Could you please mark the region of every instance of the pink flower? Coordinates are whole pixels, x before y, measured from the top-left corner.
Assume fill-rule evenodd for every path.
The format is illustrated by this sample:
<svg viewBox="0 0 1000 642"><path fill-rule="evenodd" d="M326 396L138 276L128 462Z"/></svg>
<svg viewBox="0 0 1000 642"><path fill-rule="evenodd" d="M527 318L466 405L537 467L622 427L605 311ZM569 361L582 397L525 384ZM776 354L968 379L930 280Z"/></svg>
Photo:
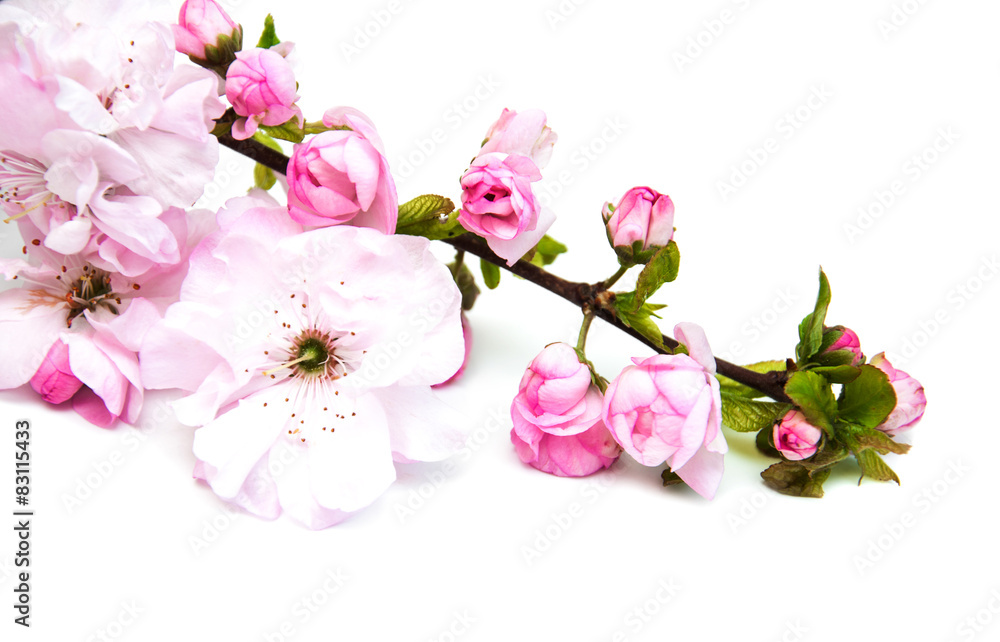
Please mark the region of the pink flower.
<svg viewBox="0 0 1000 642"><path fill-rule="evenodd" d="M675 473L699 494L710 499L714 496L722 477L727 445L721 429L721 398L719 384L715 377L715 362L703 330L695 324L683 323L675 327L676 338L688 347L689 355L656 355L645 359L633 358L635 365L626 367L607 389L603 409L604 422L623 449L644 466L657 466L666 462Z"/></svg>
<svg viewBox="0 0 1000 642"><path fill-rule="evenodd" d="M917 380L906 373L893 367L882 352L871 359L869 363L886 373L897 397L897 403L894 409L887 418L878 428L890 436L894 436L915 426L923 416L926 406L926 398L923 387Z"/></svg>
<svg viewBox="0 0 1000 642"><path fill-rule="evenodd" d="M242 41L242 28L232 20L220 5L214 0L185 0L180 10L177 25L172 25L176 50L197 59L207 60L206 47L218 47L220 38L225 37Z"/></svg>
<svg viewBox="0 0 1000 642"><path fill-rule="evenodd" d="M42 396L43 400L53 404L59 404L71 398L83 385L81 381L73 375L69 359L69 349L63 341L57 340L51 347L38 370L30 380L30 384L33 390Z"/></svg>
<svg viewBox="0 0 1000 642"><path fill-rule="evenodd" d="M447 380L439 384L434 384L432 388L438 388L446 386L456 382L463 375L469 360L471 354L473 341L473 336L471 324L463 311L461 314L461 320L465 350L462 364L456 372Z"/></svg>
<svg viewBox="0 0 1000 642"><path fill-rule="evenodd" d="M773 427L773 439L775 447L786 459L793 461L799 461L813 456L817 451L822 435L822 430L808 423L805 416L799 410L792 410L787 413L780 422Z"/></svg>
<svg viewBox="0 0 1000 642"><path fill-rule="evenodd" d="M564 343L553 343L546 347L531 363L523 376L511 407L513 425L511 439L521 460L539 470L559 476L576 477L585 476L612 465L621 453L601 419L602 395L592 382L590 369L580 362L576 350Z"/></svg>
<svg viewBox="0 0 1000 642"><path fill-rule="evenodd" d="M304 123L302 112L294 102L298 99L294 73L290 64L282 54L272 49L255 48L250 50L237 52L236 59L228 68L225 85L227 97L236 113L244 118L237 119L232 125L232 136L238 140L250 138L260 125L277 126L297 117L300 128Z"/></svg>
<svg viewBox="0 0 1000 642"><path fill-rule="evenodd" d="M843 326L836 326L827 329L827 332L841 332L840 336L824 353L831 353L840 350L845 350L853 354L853 359L850 365L857 366L864 362L864 356L861 350L859 338L855 332L850 329Z"/></svg>
<svg viewBox="0 0 1000 642"><path fill-rule="evenodd" d="M42 246L28 220L22 220L20 228L34 250L28 256L30 262L12 259L0 260L0 271L19 286L0 292L0 349L11 366L0 370L0 389L12 389L28 383L48 402L57 403L71 399L75 410L93 424L108 428L120 420L135 423L144 398L137 353L145 332L157 322L165 309L178 296L190 249L201 237L187 226L189 221L194 223L200 215L171 210L163 216L183 251L176 265L153 265L137 276L126 276L111 269L111 263L100 255L101 245L86 254L62 256Z"/></svg>
<svg viewBox="0 0 1000 642"><path fill-rule="evenodd" d="M174 67L175 54L169 25L150 22L143 11L102 11L99 3L64 3L53 12L35 3L30 21L3 24L12 46L0 48L0 113L4 114L4 125L0 130L0 185L6 213L13 218L30 217L47 247L65 256L81 253L93 237L103 234L147 261L172 264L179 258L167 227L157 220L169 206L190 207L213 177L218 159L218 142L210 133L214 119L226 110L218 98L218 79L212 72L189 65Z"/></svg>
<svg viewBox="0 0 1000 642"><path fill-rule="evenodd" d="M296 145L287 169L288 193L288 214L296 221L304 225L319 227L343 224L372 228L387 234L395 233L398 210L398 201L395 186L377 134L369 121L357 112L332 114L332 109L324 118L324 125L352 126L352 130L327 131L312 137L304 144Z"/></svg>
<svg viewBox="0 0 1000 642"><path fill-rule="evenodd" d="M602 216L606 224L609 241L615 248L629 248L636 255L646 251L652 257L650 250L665 246L671 241L674 230L674 205L669 196L663 195L647 187L636 187L627 191L614 209L610 203L605 203Z"/></svg>
<svg viewBox="0 0 1000 642"><path fill-rule="evenodd" d="M550 160L553 148L559 137L546 124L546 116L543 111L536 109L525 110L519 113L505 108L500 117L490 128L486 136L486 141L483 145L480 154L497 152L524 156L530 158L539 170L544 168Z"/></svg>
<svg viewBox="0 0 1000 642"><path fill-rule="evenodd" d="M193 255L180 300L146 336L141 355L143 381L150 388L178 388L191 393L173 404L180 422L198 427L194 440L197 471L219 497L269 519L283 512L312 528L324 528L373 503L396 478L394 462L442 460L464 446L461 417L433 395L430 386L448 379L461 366L464 350L460 317L460 295L449 270L432 256L427 239L383 234L374 230L343 225L303 232L282 207L263 207L245 198L219 214L223 230L207 238Z"/></svg>
<svg viewBox="0 0 1000 642"><path fill-rule="evenodd" d="M554 217L549 210L543 209L532 191L531 183L540 179L541 175L534 163L527 157L494 152L482 154L476 158L461 179L463 205L458 219L465 229L485 238L492 251L506 260L508 265L512 265L539 242L554 221Z"/></svg>

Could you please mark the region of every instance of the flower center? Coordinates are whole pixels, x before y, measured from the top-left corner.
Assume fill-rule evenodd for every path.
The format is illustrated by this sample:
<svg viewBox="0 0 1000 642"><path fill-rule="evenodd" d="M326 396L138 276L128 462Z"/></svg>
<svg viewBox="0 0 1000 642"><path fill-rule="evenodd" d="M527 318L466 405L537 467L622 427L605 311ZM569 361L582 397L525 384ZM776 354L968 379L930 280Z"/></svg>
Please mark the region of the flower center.
<svg viewBox="0 0 1000 642"><path fill-rule="evenodd" d="M50 204L65 207L64 203L49 190L45 177L46 167L37 161L13 152L5 151L0 154L0 201L13 204L20 207L21 211L7 218L4 222L15 220L40 207Z"/></svg>
<svg viewBox="0 0 1000 642"><path fill-rule="evenodd" d="M297 347L297 355L295 370L304 374L313 375L325 372L327 364L331 356L331 351L325 342L319 338L309 336L304 338L300 337L299 343Z"/></svg>
<svg viewBox="0 0 1000 642"><path fill-rule="evenodd" d="M106 271L84 265L80 276L68 284L69 289L65 296L66 301L70 311L67 318L67 327L71 326L73 320L87 310L95 312L101 304L114 314L119 314L116 304L121 305L121 297L112 291L110 274Z"/></svg>

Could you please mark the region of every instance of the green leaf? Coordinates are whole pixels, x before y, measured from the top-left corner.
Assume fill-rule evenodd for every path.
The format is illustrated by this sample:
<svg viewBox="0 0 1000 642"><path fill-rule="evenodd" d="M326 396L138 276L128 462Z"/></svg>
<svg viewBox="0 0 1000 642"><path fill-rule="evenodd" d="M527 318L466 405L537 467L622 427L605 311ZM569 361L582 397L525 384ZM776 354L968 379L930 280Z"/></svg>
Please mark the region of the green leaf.
<svg viewBox="0 0 1000 642"><path fill-rule="evenodd" d="M255 186L264 190L268 190L274 186L277 180L273 170L259 163L256 163L253 172Z"/></svg>
<svg viewBox="0 0 1000 642"><path fill-rule="evenodd" d="M455 207L453 202L448 198L433 194L425 194L410 200L400 205L398 210L397 227L439 218L454 211Z"/></svg>
<svg viewBox="0 0 1000 642"><path fill-rule="evenodd" d="M824 430L828 435L833 436L833 423L837 416L837 404L832 392L830 385L823 376L809 371L798 371L791 376L785 386L785 392L802 412L811 424Z"/></svg>
<svg viewBox="0 0 1000 642"><path fill-rule="evenodd" d="M846 365L841 366L812 368L808 371L824 376L830 383L844 384L853 381L859 376L860 372L858 368Z"/></svg>
<svg viewBox="0 0 1000 642"><path fill-rule="evenodd" d="M299 127L297 118L295 116L281 125L273 126L260 125L259 129L274 138L285 140L295 143L300 143L304 140L305 134L304 130Z"/></svg>
<svg viewBox="0 0 1000 642"><path fill-rule="evenodd" d="M466 232L457 221L459 213L450 199L438 195L426 194L415 198L401 205L398 213L396 233L417 236L422 236L431 240L438 240L458 236Z"/></svg>
<svg viewBox="0 0 1000 642"><path fill-rule="evenodd" d="M265 19L265 26L260 39L257 44L258 48L268 49L280 43L275 30L274 21L272 15L268 14Z"/></svg>
<svg viewBox="0 0 1000 642"><path fill-rule="evenodd" d="M873 428L882 423L895 407L897 401L895 392L885 373L876 367L869 365L863 365L857 378L844 385L838 405L839 415L843 420Z"/></svg>
<svg viewBox="0 0 1000 642"><path fill-rule="evenodd" d="M874 450L868 449L857 453L856 457L862 471L862 475L859 479L859 484L866 477L879 481L894 481L899 485L900 481L897 475L882 459Z"/></svg>
<svg viewBox="0 0 1000 642"><path fill-rule="evenodd" d="M657 251L638 276L633 311L637 311L645 302L654 293L665 283L674 281L678 275L680 258L679 248L672 239L668 244Z"/></svg>
<svg viewBox="0 0 1000 642"><path fill-rule="evenodd" d="M490 289L494 289L499 285L500 279L500 268L494 264L480 258L480 266L486 286Z"/></svg>
<svg viewBox="0 0 1000 642"><path fill-rule="evenodd" d="M257 163L254 168L254 183L256 187L267 190L274 186L276 179L275 173L269 168L261 164ZM272 138L259 130L253 134L253 139L276 151L281 152L282 150L279 144Z"/></svg>
<svg viewBox="0 0 1000 642"><path fill-rule="evenodd" d="M760 474L766 485L782 494L800 497L820 498L824 496L823 485L832 472L832 466L811 470L799 464L792 462L783 461L774 464Z"/></svg>
<svg viewBox="0 0 1000 642"><path fill-rule="evenodd" d="M905 454L911 449L910 445L896 442L890 437L877 429L849 423L839 423L836 430L838 440L849 448L855 454L871 448L881 454L893 453L898 454Z"/></svg>
<svg viewBox="0 0 1000 642"><path fill-rule="evenodd" d="M825 273L820 269L820 286L814 311L803 319L799 327L799 343L796 348L796 356L800 365L806 363L810 357L817 353L822 344L824 324L831 297L830 285Z"/></svg>
<svg viewBox="0 0 1000 642"><path fill-rule="evenodd" d="M755 432L770 428L792 408L791 404L754 401L722 391L722 420L724 425L737 432Z"/></svg>
<svg viewBox="0 0 1000 642"><path fill-rule="evenodd" d="M532 251L530 262L539 267L543 267L554 262L559 254L565 253L568 249L565 245L546 235L545 235L539 242Z"/></svg>
<svg viewBox="0 0 1000 642"><path fill-rule="evenodd" d="M731 394L749 399L755 399L766 396L766 394L722 375L717 374L716 377L720 383L722 392L727 392ZM786 368L786 362L775 360L773 361L765 361L743 366L742 367L758 373L767 373L773 371L785 372Z"/></svg>
<svg viewBox="0 0 1000 642"><path fill-rule="evenodd" d="M634 304L635 292L616 293L614 304L619 319L629 327L635 330L658 347L663 348L662 332L651 317L660 318L654 313L666 306L654 304L644 304L636 309Z"/></svg>

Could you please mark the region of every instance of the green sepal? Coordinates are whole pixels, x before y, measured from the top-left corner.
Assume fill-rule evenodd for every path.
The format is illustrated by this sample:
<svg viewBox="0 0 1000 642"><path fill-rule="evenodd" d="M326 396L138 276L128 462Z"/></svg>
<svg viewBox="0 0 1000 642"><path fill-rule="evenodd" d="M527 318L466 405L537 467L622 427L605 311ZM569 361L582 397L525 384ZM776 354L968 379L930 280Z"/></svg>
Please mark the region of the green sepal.
<svg viewBox="0 0 1000 642"><path fill-rule="evenodd" d="M842 420L874 428L882 423L896 406L897 400L895 392L887 376L882 370L870 365L864 365L859 368L859 375L852 381L844 385L838 404L838 413Z"/></svg>
<svg viewBox="0 0 1000 642"><path fill-rule="evenodd" d="M257 48L268 49L280 43L280 39L277 37L274 22L273 16L269 13L265 19L265 25L262 34L257 44Z"/></svg>
<svg viewBox="0 0 1000 642"><path fill-rule="evenodd" d="M662 333L651 317L661 318L655 312L667 306L662 305L645 303L636 309L634 302L635 292L616 293L614 305L618 318L629 327L635 330L658 347L664 348Z"/></svg>
<svg viewBox="0 0 1000 642"><path fill-rule="evenodd" d="M829 383L823 376L809 371L799 371L792 374L785 386L785 392L801 411L809 423L823 430L828 436L833 437L833 424L837 417L837 403Z"/></svg>
<svg viewBox="0 0 1000 642"><path fill-rule="evenodd" d="M755 440L755 445L760 452L766 456L774 458L781 458L780 452L775 448L773 438L773 429L765 429L760 430L756 435Z"/></svg>
<svg viewBox="0 0 1000 642"><path fill-rule="evenodd" d="M638 310L641 305L665 283L674 281L678 276L680 257L679 248L672 239L668 245L658 249L639 274L636 287L636 296L634 302L634 311Z"/></svg>
<svg viewBox="0 0 1000 642"><path fill-rule="evenodd" d="M500 268L494 264L489 262L484 259L480 259L480 266L486 286L491 290L496 288L500 282Z"/></svg>
<svg viewBox="0 0 1000 642"><path fill-rule="evenodd" d="M799 329L799 342L796 348L796 355L799 366L807 363L809 359L820 350L823 339L824 324L827 312L831 299L831 292L829 282L825 274L821 268L819 277L820 283L816 304L813 312L806 316L800 324Z"/></svg>
<svg viewBox="0 0 1000 642"><path fill-rule="evenodd" d="M756 432L770 428L793 408L790 404L784 403L754 401L738 395L721 392L722 407L721 411L723 424L732 430L739 432Z"/></svg>

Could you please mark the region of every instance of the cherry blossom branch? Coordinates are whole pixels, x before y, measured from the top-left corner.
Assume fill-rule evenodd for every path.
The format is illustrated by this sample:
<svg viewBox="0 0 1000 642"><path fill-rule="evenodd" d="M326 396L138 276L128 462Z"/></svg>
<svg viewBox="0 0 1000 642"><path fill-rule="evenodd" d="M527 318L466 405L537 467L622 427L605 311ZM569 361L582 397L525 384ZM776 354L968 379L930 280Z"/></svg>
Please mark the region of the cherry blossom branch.
<svg viewBox="0 0 1000 642"><path fill-rule="evenodd" d="M620 320L614 310L614 293L607 289L618 279L612 279L594 284L566 280L523 260L509 267L504 260L494 254L483 240L470 234L442 240L460 251L469 253L510 272L561 297L587 313L589 312L661 354L668 352ZM774 400L787 403L792 402L783 390L788 374L783 371L759 373L718 358L715 363L719 374L763 393ZM221 144L281 174L285 174L289 159L282 154L252 139L236 140L228 133L218 137ZM672 338L663 334L662 341L665 347L672 349L680 345Z"/></svg>

